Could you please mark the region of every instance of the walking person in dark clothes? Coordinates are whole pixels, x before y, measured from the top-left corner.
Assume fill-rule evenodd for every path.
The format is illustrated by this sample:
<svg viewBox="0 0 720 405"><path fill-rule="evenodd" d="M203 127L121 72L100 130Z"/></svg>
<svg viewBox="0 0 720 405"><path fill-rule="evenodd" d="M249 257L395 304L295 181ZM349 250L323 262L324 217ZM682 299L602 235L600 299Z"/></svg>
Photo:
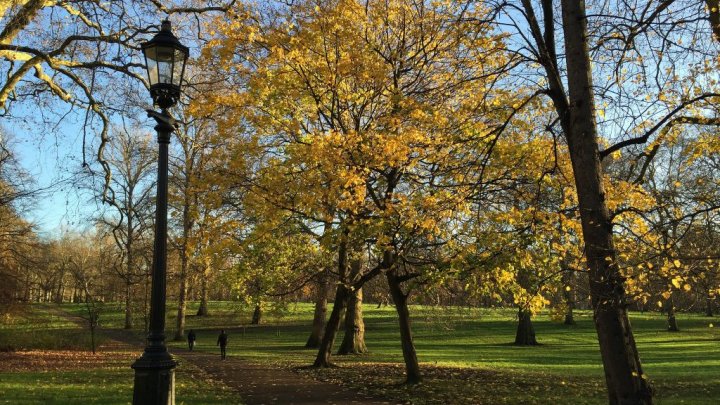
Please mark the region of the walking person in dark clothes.
<svg viewBox="0 0 720 405"><path fill-rule="evenodd" d="M194 347L196 339L196 335L194 331L195 330L190 330L187 337L189 350L192 351Z"/></svg>
<svg viewBox="0 0 720 405"><path fill-rule="evenodd" d="M228 337L223 328L223 330L221 330L219 337L218 335L217 343L220 347L221 353L221 358L223 361L226 357L226 349Z"/></svg>

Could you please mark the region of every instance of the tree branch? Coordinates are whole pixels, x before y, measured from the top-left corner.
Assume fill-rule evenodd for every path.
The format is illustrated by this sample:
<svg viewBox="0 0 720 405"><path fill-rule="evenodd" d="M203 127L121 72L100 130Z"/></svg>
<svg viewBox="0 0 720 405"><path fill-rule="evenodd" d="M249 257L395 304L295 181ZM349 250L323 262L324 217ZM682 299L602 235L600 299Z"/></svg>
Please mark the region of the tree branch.
<svg viewBox="0 0 720 405"><path fill-rule="evenodd" d="M673 116L685 108L699 101L714 97L720 97L720 94L716 93L707 93L683 102L675 108L651 128L642 136L625 140L617 143L604 150L599 152L600 159L603 160L607 156L625 147L632 145L638 145L646 143L649 138L662 127L667 124L667 125L674 120ZM702 125L718 125L713 123L705 124L701 122L705 120L713 120L700 117L679 117L680 120L686 119L688 123L696 123ZM697 122L692 122L693 120L697 120Z"/></svg>

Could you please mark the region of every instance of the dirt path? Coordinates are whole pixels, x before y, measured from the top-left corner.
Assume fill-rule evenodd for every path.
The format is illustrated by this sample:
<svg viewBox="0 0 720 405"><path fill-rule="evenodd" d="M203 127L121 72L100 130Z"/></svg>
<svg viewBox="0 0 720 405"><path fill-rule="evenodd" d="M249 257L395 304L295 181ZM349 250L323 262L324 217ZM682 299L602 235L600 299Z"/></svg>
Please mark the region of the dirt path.
<svg viewBox="0 0 720 405"><path fill-rule="evenodd" d="M201 368L216 379L221 381L240 393L247 405L280 404L294 405L347 404L367 405L398 404L395 402L371 397L334 384L322 382L296 373L269 365L249 364L241 358L230 357L221 362L218 354L212 354L173 348L172 353L181 359L189 362Z"/></svg>

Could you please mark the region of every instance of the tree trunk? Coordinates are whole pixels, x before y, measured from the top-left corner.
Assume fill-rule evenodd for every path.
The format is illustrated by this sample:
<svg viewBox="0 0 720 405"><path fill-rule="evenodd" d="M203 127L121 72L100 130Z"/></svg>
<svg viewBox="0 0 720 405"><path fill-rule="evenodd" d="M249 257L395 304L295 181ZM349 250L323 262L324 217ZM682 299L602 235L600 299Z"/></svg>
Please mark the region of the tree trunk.
<svg viewBox="0 0 720 405"><path fill-rule="evenodd" d="M652 404L652 390L643 372L627 312L623 280L618 267L616 253L612 239L612 225L603 187L595 115L592 75L587 40L588 34L584 0L562 0L562 16L565 44L569 98L565 111L559 110L562 126L566 135L575 179L585 246L585 253L589 270L590 287L596 328L604 367L610 404Z"/></svg>
<svg viewBox="0 0 720 405"><path fill-rule="evenodd" d="M94 308L95 303L92 303L93 307L88 311L89 315L89 321L91 333L91 343L92 353L96 355L96 330L98 323L98 318L99 314L95 307Z"/></svg>
<svg viewBox="0 0 720 405"><path fill-rule="evenodd" d="M573 306L569 305L566 308L565 318L563 323L566 325L576 325L576 323L574 320L574 313Z"/></svg>
<svg viewBox="0 0 720 405"><path fill-rule="evenodd" d="M64 293L63 288L63 280L64 274L61 274L58 282L57 291L55 297L55 303L60 304L63 302L63 297Z"/></svg>
<svg viewBox="0 0 720 405"><path fill-rule="evenodd" d="M176 331L174 337L174 341L184 341L184 336L185 318L187 303L187 299L186 295L187 291L187 286L185 277L181 276L179 291L178 305L178 309L176 323Z"/></svg>
<svg viewBox="0 0 720 405"><path fill-rule="evenodd" d="M672 295L666 302L667 318L667 323L668 321L667 327L668 331L676 332L680 330L677 323L674 302Z"/></svg>
<svg viewBox="0 0 720 405"><path fill-rule="evenodd" d="M185 319L187 306L188 288L188 268L190 260L189 255L189 239L194 224L190 210L192 203L189 193L190 185L190 180L189 173L186 172L182 189L183 193L182 216L182 241L180 249L180 272L177 323L176 332L174 338L175 341L184 341L184 335ZM188 162L188 155L185 143L182 148L185 150L185 170L192 172L193 166L192 162Z"/></svg>
<svg viewBox="0 0 720 405"><path fill-rule="evenodd" d="M93 326L91 326L91 345L92 353L95 354L96 354L96 334L95 327Z"/></svg>
<svg viewBox="0 0 720 405"><path fill-rule="evenodd" d="M709 317L713 317L714 310L713 305L714 297L712 296L708 293L707 298L706 296L706 301L705 316Z"/></svg>
<svg viewBox="0 0 720 405"><path fill-rule="evenodd" d="M207 276L207 268L205 274L201 278L201 299L200 306L197 312L197 316L209 316L208 305L208 299Z"/></svg>
<svg viewBox="0 0 720 405"><path fill-rule="evenodd" d="M574 317L575 297L574 289L572 286L572 282L573 276L572 269L566 267L563 272L562 276L563 292L563 298L565 302L565 316L564 325L575 325Z"/></svg>
<svg viewBox="0 0 720 405"><path fill-rule="evenodd" d="M149 328L150 304L149 306L150 279L149 274L146 274L144 286L143 314L144 329L143 329L146 333L149 332Z"/></svg>
<svg viewBox="0 0 720 405"><path fill-rule="evenodd" d="M187 303L187 283L188 279L187 274L188 259L186 254L187 246L183 246L181 253L180 279L178 303L178 309L176 323L176 330L174 338L175 341L184 341L184 336L185 318Z"/></svg>
<svg viewBox="0 0 720 405"><path fill-rule="evenodd" d="M129 279L126 280L125 299L125 318L124 329L130 329L133 327L132 316L131 283Z"/></svg>
<svg viewBox="0 0 720 405"><path fill-rule="evenodd" d="M707 11L708 9L708 18L713 32L716 40L720 42L720 1L716 0L705 0Z"/></svg>
<svg viewBox="0 0 720 405"><path fill-rule="evenodd" d="M417 384L421 382L422 378L415 348L413 341L410 318L407 302L408 295L403 293L400 285L401 282L393 271L387 271L386 276L391 295L397 311L400 330L402 350L406 368L406 384Z"/></svg>
<svg viewBox="0 0 720 405"><path fill-rule="evenodd" d="M126 286L126 295L125 322L124 329L131 329L133 325L132 314L132 299L131 295L132 291L132 278L135 270L134 267L134 256L133 243L134 239L132 221L132 215L127 215L127 235L125 243L125 247L127 258L127 262L125 278Z"/></svg>
<svg viewBox="0 0 720 405"><path fill-rule="evenodd" d="M339 349L338 354L342 355L349 354L359 354L367 352L367 348L364 341L364 324L362 316L362 289L358 288L350 292L344 315L344 326L345 332L343 341ZM348 279L354 281L359 277L362 267L362 260L351 260L350 265Z"/></svg>
<svg viewBox="0 0 720 405"><path fill-rule="evenodd" d="M363 296L361 288L354 291L350 296L345 314L345 332L343 340L338 351L338 355L357 354L367 353L367 349L364 338L365 328L363 318L362 306Z"/></svg>
<svg viewBox="0 0 720 405"><path fill-rule="evenodd" d="M536 339L535 333L531 318L532 318L532 314L526 309L520 308L518 312L518 323L514 345L529 346L537 345L538 343Z"/></svg>
<svg viewBox="0 0 720 405"><path fill-rule="evenodd" d="M324 331L326 322L327 308L328 285L327 284L327 274L323 274L318 281L316 285L315 308L312 329L311 333L305 345L306 348L319 348Z"/></svg>
<svg viewBox="0 0 720 405"><path fill-rule="evenodd" d="M340 331L343 330L345 324L345 320L347 315L347 305L340 309L339 316L339 320L336 331Z"/></svg>
<svg viewBox="0 0 720 405"><path fill-rule="evenodd" d="M24 302L30 302L32 294L31 293L32 288L30 282L30 280L29 271L26 275L25 281L25 285Z"/></svg>
<svg viewBox="0 0 720 405"><path fill-rule="evenodd" d="M261 303L257 303L254 310L251 322L252 325L258 325L261 323L262 319L262 307Z"/></svg>
<svg viewBox="0 0 720 405"><path fill-rule="evenodd" d="M326 325L322 340L315 360L313 366L316 367L331 367L332 363L330 362L332 349L339 325L340 325L340 316L346 305L349 297L349 291L344 285L340 284L337 288L331 314Z"/></svg>

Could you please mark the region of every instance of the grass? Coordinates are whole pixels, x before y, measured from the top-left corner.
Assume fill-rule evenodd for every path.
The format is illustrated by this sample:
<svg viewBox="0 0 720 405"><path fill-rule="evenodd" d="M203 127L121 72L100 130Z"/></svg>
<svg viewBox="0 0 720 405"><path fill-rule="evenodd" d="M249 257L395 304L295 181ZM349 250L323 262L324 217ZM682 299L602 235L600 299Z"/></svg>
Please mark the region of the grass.
<svg viewBox="0 0 720 405"><path fill-rule="evenodd" d="M370 353L358 356L334 356L333 360L342 367L322 370L299 368L313 363L316 351L304 348L312 316L312 306L308 304L291 305L283 310L266 312L263 325L250 327L251 309L232 302L211 302L209 317L194 316L198 303L189 305L186 330L195 329L198 339L196 350L218 353L215 343L219 328L228 329L230 337L228 353L252 362L274 363L281 367L290 367L316 378L343 384L378 395L419 404L462 403L495 404L540 403L606 404L604 379L594 327L589 311L576 311L576 326L565 326L552 321L544 313L533 320L540 345L536 347L516 347L510 344L514 337L515 310L417 307L411 308L415 341L425 380L417 387L406 387L400 384L404 371L394 308L365 306L366 340ZM715 320L693 314L679 314L681 332L666 332L664 315L654 313L631 313L631 319L645 372L654 384L657 404L707 404L710 398L720 398L720 332L709 325ZM36 373L0 377L0 403L6 398L13 399L12 403L63 403L59 402L43 402L41 395L63 392L63 397L72 398L73 389L83 395L78 381L103 386L104 403L126 403L131 391L131 374L127 368L128 360L87 374L83 371L54 373L54 381ZM185 363L177 371L178 403L214 403L208 392L216 390L203 390L203 377L197 382L198 370L193 371ZM40 318L59 328L71 328L44 306L38 306L38 318L0 327L0 336L9 329L31 330ZM122 328L123 318L121 305L108 304L100 319L102 327ZM21 386L31 383L39 392L27 402L20 402ZM174 333L176 307L168 305L167 336L172 337ZM78 314L84 309L79 305L67 304L62 309ZM185 342L168 342L172 346L184 346ZM343 332L339 332L335 346L341 341Z"/></svg>
<svg viewBox="0 0 720 405"><path fill-rule="evenodd" d="M90 370L79 371L25 372L0 373L0 403L13 404L65 404L69 405L84 404L129 404L132 398L133 382L133 375L128 363L107 362ZM241 401L232 391L211 380L200 371L185 363L176 373L176 404L237 404Z"/></svg>
<svg viewBox="0 0 720 405"><path fill-rule="evenodd" d="M565 326L550 320L547 315L539 315L534 323L540 347L518 347L511 345L515 333L514 310L416 307L412 309L414 336L421 366L429 376L420 388L408 389L396 387L402 378L402 361L396 315L393 307L379 308L367 305L364 309L366 328L366 343L371 353L359 356L335 356L334 360L342 369L308 371L314 376L370 389L377 394L389 395L416 403L439 403L463 400L477 403L482 398L495 398L488 403L606 403L602 368L594 325L589 311L576 311L576 326ZM631 319L645 371L655 385L657 402L661 404L705 404L709 398L720 398L720 333L710 325L713 319L693 314L681 314L680 319L681 332L666 332L664 315L656 313L631 313ZM312 309L311 305L298 305L286 313L267 316L265 326L248 326L250 311L240 311L229 303L214 303L211 307L215 315L205 318L188 316L186 329L196 329L198 337L198 350L216 351L215 342L218 327L230 328L229 354L258 362L273 362L293 367L311 364L317 351L303 348L308 335ZM459 384L448 374L479 377L477 384ZM380 366L387 367L385 376L379 377L370 372ZM336 345L341 341L343 332L339 332ZM175 325L171 314L167 325Z"/></svg>
<svg viewBox="0 0 720 405"><path fill-rule="evenodd" d="M60 314L54 305L44 304L36 304L0 322L0 351L8 351L42 349L47 350L83 350L91 348L91 337L89 333L83 333L76 323L70 320L60 312ZM98 343L102 343L101 336Z"/></svg>
<svg viewBox="0 0 720 405"><path fill-rule="evenodd" d="M58 312L55 306L37 304L29 307L18 315L6 318L0 325L0 345L6 349L0 352L0 404L128 404L132 402L133 372L130 365L140 353L137 348L117 348L105 349L96 355L89 353L90 342L89 330ZM176 404L238 404L242 401L235 393L221 383L213 380L201 370L188 363L184 363L176 371ZM72 313L83 315L84 307L77 305L64 305L62 309L72 309Z"/></svg>

